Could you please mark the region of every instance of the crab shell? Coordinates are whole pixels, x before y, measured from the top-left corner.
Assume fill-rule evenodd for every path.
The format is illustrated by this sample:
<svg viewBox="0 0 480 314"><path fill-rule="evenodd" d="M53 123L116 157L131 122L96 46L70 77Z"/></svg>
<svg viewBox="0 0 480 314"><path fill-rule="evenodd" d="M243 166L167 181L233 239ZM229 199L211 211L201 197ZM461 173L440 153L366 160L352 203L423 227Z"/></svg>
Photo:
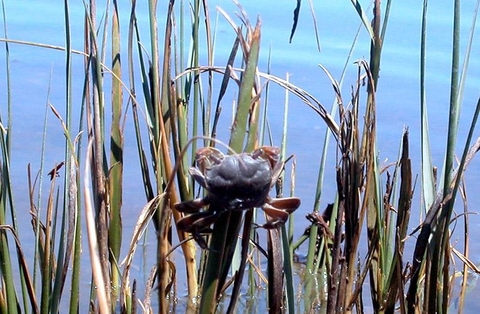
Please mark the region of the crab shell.
<svg viewBox="0 0 480 314"><path fill-rule="evenodd" d="M208 151L203 150L197 153L197 164L199 168L190 168L190 173L197 182L208 191L205 201L207 203L215 203L227 210L243 210L249 208L261 206L265 202L272 184L275 160L265 157L262 149L257 150L250 154L245 153L225 156L220 152L212 148L207 148ZM270 156L278 155L278 148L271 148ZM205 157L207 153L209 157Z"/></svg>
<svg viewBox="0 0 480 314"><path fill-rule="evenodd" d="M182 213L189 214L177 221L177 227L186 232L190 232L202 248L207 248L207 244L200 233L210 232L208 226L215 222L221 213L230 210L243 210L259 206L267 215L267 223L260 227L268 229L273 229L285 223L291 213L295 211L300 205L300 199L293 197L271 199L268 194L272 186L276 183L283 168L283 162L278 161L280 150L276 147L267 147L257 149L251 153L243 153L226 156L216 149L211 147L201 148L196 152L196 162L197 168L190 168L189 173L207 192L206 197L174 204L175 208ZM201 211L206 206L210 207Z"/></svg>

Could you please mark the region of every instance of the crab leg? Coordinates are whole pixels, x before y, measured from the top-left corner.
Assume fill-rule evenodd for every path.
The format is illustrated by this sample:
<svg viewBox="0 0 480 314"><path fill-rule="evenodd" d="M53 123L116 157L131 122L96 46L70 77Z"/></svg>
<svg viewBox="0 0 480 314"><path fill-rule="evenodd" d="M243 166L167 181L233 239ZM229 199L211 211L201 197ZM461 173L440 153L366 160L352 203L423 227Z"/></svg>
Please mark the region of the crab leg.
<svg viewBox="0 0 480 314"><path fill-rule="evenodd" d="M219 213L214 213L207 211L202 211L192 214L188 215L178 220L177 224L177 228L183 231L188 232L197 231L201 232L201 231L206 229L214 222L215 222L218 217Z"/></svg>
<svg viewBox="0 0 480 314"><path fill-rule="evenodd" d="M193 238L198 244L202 249L208 249L208 245L200 233L212 232L208 227L217 220L220 213L218 212L214 213L207 211L202 211L184 217L180 219L177 223L177 228L185 232L191 233Z"/></svg>
<svg viewBox="0 0 480 314"><path fill-rule="evenodd" d="M202 199L197 199L174 204L175 209L183 213L187 213L191 214L198 213L201 208L207 206L208 202L203 198Z"/></svg>

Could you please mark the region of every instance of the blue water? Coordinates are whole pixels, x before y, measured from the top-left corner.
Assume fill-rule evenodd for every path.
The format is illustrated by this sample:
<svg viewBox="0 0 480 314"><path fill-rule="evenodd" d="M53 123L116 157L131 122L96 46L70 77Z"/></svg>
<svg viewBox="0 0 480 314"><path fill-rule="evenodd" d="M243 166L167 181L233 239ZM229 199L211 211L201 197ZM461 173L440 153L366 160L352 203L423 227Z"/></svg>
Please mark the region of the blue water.
<svg viewBox="0 0 480 314"><path fill-rule="evenodd" d="M290 81L311 93L329 110L334 99L330 83L318 64L325 66L335 78L339 79L360 22L357 15L349 1L323 1L314 3L320 39L321 51L317 49L314 27L308 1L303 1L299 25L292 43L288 42L292 21L293 1L242 1L253 25L259 15L262 22L262 46L259 70L266 73L268 58L271 53L271 73L281 77L290 74ZM31 164L34 171L39 168L45 112L47 100L64 115L65 100L64 53L50 49L11 44L10 49L13 118L11 168L22 237L31 233L28 211L27 163ZM378 146L380 162L396 160L402 131L408 126L414 175L420 173L419 92L419 57L421 2L409 0L393 3L383 50L380 77L377 96ZM429 8L427 55L427 95L433 163L441 171L445 147L449 99L452 29L451 4L431 2ZM299 100L290 95L288 153L296 155L297 169L296 194L302 198L302 207L297 211L296 225L299 236L309 222L301 218L312 210L318 165L326 126L321 118ZM6 3L8 37L12 39L63 46L65 39L62 2L52 5L50 1L35 1L17 0ZM124 226L131 229L145 201L140 184L140 175L133 135L126 138L124 211L132 219L125 219ZM458 154L463 150L464 140L480 90L480 41L475 37L465 88L460 126L462 134L458 143ZM216 9L219 5L238 23L235 14L239 9L230 1L209 1L212 20L218 20L215 65L224 66L234 39L233 31ZM45 162L48 168L63 160L63 136L60 124L49 111ZM348 64L342 91L344 102L348 102L357 69L353 61L369 57L369 36L361 26L357 45ZM270 95L270 122L273 126L275 142L280 143L283 114L284 90L273 86ZM474 159L466 175L470 211L478 213L480 163ZM83 4L78 1L70 4L72 30L72 49L82 50ZM79 107L81 100L83 58L77 56L73 58L74 80L74 104ZM471 23L474 1L462 1L462 49L464 49ZM333 165L327 172L320 208L333 201L336 186ZM6 103L5 62L0 62L0 112L4 124L7 120ZM138 20L147 37L147 15L145 5L139 4ZM126 36L128 24L129 3L125 2L122 9L122 34ZM480 218L473 214L470 218L472 239L479 236ZM471 257L477 264L480 260L480 242L471 241ZM133 134L130 111L127 113L126 134ZM164 7L159 3L159 29L163 28ZM417 196L412 207L419 209L419 179L415 191ZM418 213L411 218L411 228L421 219ZM0 48L0 58L5 61L5 50ZM476 301L469 298L471 309L476 307ZM335 157L332 153L328 162L334 165ZM457 212L464 211L459 201ZM45 180L44 191L49 188ZM462 238L460 232L453 237ZM479 292L477 288L472 295Z"/></svg>

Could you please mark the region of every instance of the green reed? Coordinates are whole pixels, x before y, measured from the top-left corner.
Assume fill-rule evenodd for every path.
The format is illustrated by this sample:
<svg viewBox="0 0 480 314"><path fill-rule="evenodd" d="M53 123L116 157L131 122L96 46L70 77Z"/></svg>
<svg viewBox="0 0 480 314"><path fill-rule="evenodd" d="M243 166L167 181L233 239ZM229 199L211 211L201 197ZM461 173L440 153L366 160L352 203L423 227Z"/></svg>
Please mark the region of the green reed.
<svg viewBox="0 0 480 314"><path fill-rule="evenodd" d="M404 133L398 160L392 174L387 172L386 183L383 174L388 168L380 168L375 146L376 126L376 88L379 76L380 60L390 8L390 0L383 8L377 0L373 5L373 19L371 24L359 1L352 2L371 40L369 65L360 62L358 80L366 75L367 86L363 129L359 127L360 84L355 85L350 102L352 108L342 109L344 102L340 89L335 80L331 79L339 108L340 130L336 135L339 153L337 180L339 185L338 198L331 208L327 208L309 230L310 242L308 269L319 269L320 277L327 278L325 291L318 292L314 297L322 299L325 294L326 311L363 311L362 285L367 275L370 280L371 302L376 312L413 312L417 311L446 312L449 303L451 288L454 283L451 279L451 268L447 267L452 254L450 250L450 225L453 203L466 164L471 158L476 148L476 144L470 148L471 135L476 122L477 111L475 111L470 133L459 165L453 173L453 153L456 141L461 98L459 90L465 83L459 83L459 26L460 6L457 2L454 9L452 64L451 114L446 158L445 183L440 186L437 197L434 190L436 183L429 150L425 94L425 45L427 0L424 4L424 11L421 48L422 60L421 76L422 132L422 185L423 205L428 212L418 239L414 255L412 278L409 282L406 276L404 246L408 228L413 187L408 145L408 132ZM358 242L365 222L367 229L368 251L362 262L357 261ZM473 32L472 28L465 55L462 78L465 78ZM312 301L307 297L305 309ZM465 227L468 231L468 219L465 217ZM426 276L421 286L418 280ZM463 268L467 273L468 260ZM461 287L465 291L466 279ZM320 173L319 187L323 181ZM468 245L468 233L464 239ZM306 285L309 292L313 286ZM473 25L476 17L474 12Z"/></svg>
<svg viewBox="0 0 480 314"><path fill-rule="evenodd" d="M476 125L479 109L479 101L475 109L458 167L454 168L456 143L458 139L459 116L462 106L463 91L468 67L476 17L479 3L477 2L472 21L472 29L468 39L462 68L460 70L460 2L455 0L453 12L452 63L451 67L450 100L448 132L443 173L436 192L434 187L436 182L435 174L432 173L431 163L425 88L426 38L428 24L427 19L428 1L423 1L423 8L421 54L421 72L422 146L422 176L424 204L427 214L415 247L411 284L407 295L409 312L418 304L420 310L444 313L448 311L452 283L450 260L452 253L450 243L450 225L456 197L462 184L464 172L473 155L478 143L470 147L472 139L473 131ZM468 256L468 227L465 231L465 256ZM466 275L463 276L462 292L467 284ZM418 285L422 276L425 284L422 290ZM462 270L467 274L467 262ZM464 217L465 225L468 225L468 217ZM418 294L425 295L423 299L419 298ZM469 216L467 211L464 216Z"/></svg>
<svg viewBox="0 0 480 314"><path fill-rule="evenodd" d="M4 300L1 305L2 311L6 312L17 313L17 297L13 286L15 288L12 270L11 259L9 252L9 247L8 243L7 230L1 228L0 233L0 259L1 269L6 287L10 287L10 289L6 290ZM0 225L6 225L8 210L10 207L10 213L15 214L13 207L12 188L11 188L9 172L9 165L11 146L9 138L8 138L3 131L0 137L0 143L2 150L2 184L1 188L3 197L0 200ZM12 105L11 100L10 77L10 69L9 44L5 42L7 78L7 100L8 112L7 123L9 127L12 127L10 114ZM4 31L6 37L6 19L5 4L2 0L2 10L4 22ZM2 125L4 119L1 117ZM16 230L16 225L13 229Z"/></svg>
<svg viewBox="0 0 480 314"><path fill-rule="evenodd" d="M268 297L261 301L273 313L286 309L293 314L297 309L293 253L303 241L309 240L302 307L307 312L318 304L323 312L364 312L364 303L371 303L376 313L447 312L453 280L450 224L456 197L463 187L463 174L478 149L479 143L471 144L480 106L476 107L458 166L454 166L454 153L458 141L458 122L474 30L470 33L462 69L460 65L460 1L454 2L449 130L442 178L438 188L431 160L425 82L427 15L428 1L424 1L421 48L421 78L422 202L426 215L418 232L411 271L407 277L405 243L409 239L410 219L414 186L408 128L402 133L397 161L386 167L380 165L376 146L377 124L377 95L383 44L386 35L391 2L374 1L372 17L357 0L352 2L362 28L369 35L370 59L356 62L357 77L347 95L342 88L344 71L338 82L323 65L323 71L331 83L334 103L330 112L310 93L284 79L263 72L258 63L261 47L261 22L252 25L240 5L238 19L219 8L220 16L232 26L230 54L225 65L214 64L216 33L208 3L199 1L162 3L152 0L142 3L132 0L128 5L113 1L101 5L92 0L84 3L84 34L71 34L70 1L64 1L65 47L11 40L7 36L8 13L2 0L6 65L7 122L0 115L1 182L0 193L0 266L2 278L0 313L56 313L68 308L70 313L77 313L88 307L91 312L112 312L133 313L143 310L164 313L176 310L177 289L187 289L186 311L208 313L237 311L244 286L249 286L247 299L255 298L256 287L265 285ZM260 217L255 210L223 213L206 236L210 250L200 250L190 235L176 228L176 222L183 217L172 205L197 197L197 187L188 173L197 147L229 145L229 152L250 152L262 145L281 145L283 161L288 157L287 134L290 96L296 97L310 107L327 126L323 154L318 163L319 176L310 228L294 246L293 221L303 219L298 213L292 214L287 225L267 232L254 227ZM32 49L63 50L65 57L65 107L62 111L47 100L40 170L28 169L28 189L35 244L33 263L26 260L20 238L10 172L13 122L10 77L10 47L13 43L30 45ZM130 233L122 227L123 205L124 139L135 136L145 203L130 239L126 238ZM273 84L282 87L286 92L284 126L281 143L272 143L267 110L269 86ZM47 122L52 112L64 135L64 162L45 166ZM337 195L322 213L319 208L330 139L335 141ZM139 287L132 268L139 242L148 236L154 244L148 249L157 255L144 287ZM231 130L222 129L220 121L228 87L237 91ZM286 170L275 190L278 196L295 193L295 164L293 160L289 179ZM76 99L71 87L79 81L73 75L72 64L84 61L83 95ZM474 269L466 246L462 257L464 274L462 288L465 294L467 270ZM92 276L88 301L84 305L80 279L86 274ZM136 12L139 5L147 6L148 20L138 21ZM84 40L83 50L73 50L72 38L82 35ZM42 190L43 178L52 169L48 192ZM132 114L133 130L124 129L126 116ZM367 276L369 280L370 300L364 299ZM74 110L80 110L79 121L73 121ZM86 258L92 270L81 269ZM82 237L88 240L88 246L81 250ZM121 23L128 11L128 26ZM463 222L468 231L468 211ZM265 232L266 242L261 244L261 232ZM64 180L56 176L64 171ZM48 197L44 206L42 200L44 194Z"/></svg>

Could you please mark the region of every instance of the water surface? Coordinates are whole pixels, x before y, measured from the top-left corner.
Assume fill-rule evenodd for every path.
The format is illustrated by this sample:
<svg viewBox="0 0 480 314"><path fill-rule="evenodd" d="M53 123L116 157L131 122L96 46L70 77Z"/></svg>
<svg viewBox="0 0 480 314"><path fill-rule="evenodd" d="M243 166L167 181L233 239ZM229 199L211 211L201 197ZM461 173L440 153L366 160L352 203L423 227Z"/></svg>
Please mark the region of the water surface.
<svg viewBox="0 0 480 314"><path fill-rule="evenodd" d="M292 43L288 42L292 21L293 1L241 1L252 23L259 17L262 22L262 52L259 69L266 73L269 55L271 55L271 73L281 77L290 76L290 81L308 91L329 108L335 98L330 83L318 64L325 66L335 78L339 79L360 22L349 1L323 1L314 3L320 37L321 51L317 49L313 22L307 1L303 1L299 25ZM28 211L27 163L36 171L39 167L47 100L64 115L65 95L64 53L56 50L11 44L10 49L11 82L13 113L11 169L22 238L27 243L31 235ZM420 172L419 46L420 37L421 5L419 1L408 0L393 3L384 46L377 97L378 147L381 160L396 160L402 132L405 127L409 127L414 176ZM451 6L432 2L429 7L427 54L427 94L433 162L441 171L445 147L448 117L452 31ZM298 99L290 96L288 152L297 155L297 195L302 198L302 206L296 213L297 237L309 223L302 217L312 210L318 165L325 129L323 121ZM17 0L6 3L8 38L64 46L63 5L44 0L38 1ZM125 164L124 228L131 230L139 212L145 203L137 157L130 112L127 112ZM458 144L458 153L462 152L463 142L479 94L480 78L480 45L475 39L463 99L464 105L460 122L462 135ZM217 15L216 5L221 6L232 18L239 10L231 1L210 1L212 20L218 20L215 65L224 66L234 39L234 33L223 17ZM63 160L63 133L59 123L49 111L45 163L52 166ZM353 61L369 57L369 42L367 33L362 28L359 34L358 42L347 65L347 71L343 86L344 101L348 102L350 93L357 71ZM283 114L284 91L279 88L272 87L270 102L270 121L273 126L275 140L280 143ZM467 173L467 190L471 212L478 212L480 182L479 177L480 163L475 159ZM83 4L73 1L70 5L74 49L82 50ZM335 155L331 153L320 208L333 201L336 186L334 173ZM77 55L74 59L74 107L80 108L83 74L83 59ZM462 1L462 48L464 48L471 22L474 1ZM4 124L6 120L6 70L4 61L0 66L0 108ZM411 225L412 230L420 219L418 215L420 186L418 180ZM470 217L472 240L480 235L480 218L474 214ZM145 6L139 4L138 18L146 36L148 19ZM122 33L126 37L129 10L128 3L122 3ZM480 261L480 242L471 241L472 260ZM162 20L166 13L161 4L157 14ZM223 136L229 136L228 123L224 123ZM475 298L469 298L471 310L477 306ZM1 48L0 57L5 61L5 51ZM141 270L143 266L139 260L135 267ZM479 294L479 289L475 288L471 295ZM461 241L461 231L454 235ZM33 248L26 246L27 256ZM458 213L463 210L458 203ZM129 231L124 246L128 244ZM49 189L46 180L44 190ZM407 254L405 261L412 259ZM165 23L161 20L160 29Z"/></svg>

